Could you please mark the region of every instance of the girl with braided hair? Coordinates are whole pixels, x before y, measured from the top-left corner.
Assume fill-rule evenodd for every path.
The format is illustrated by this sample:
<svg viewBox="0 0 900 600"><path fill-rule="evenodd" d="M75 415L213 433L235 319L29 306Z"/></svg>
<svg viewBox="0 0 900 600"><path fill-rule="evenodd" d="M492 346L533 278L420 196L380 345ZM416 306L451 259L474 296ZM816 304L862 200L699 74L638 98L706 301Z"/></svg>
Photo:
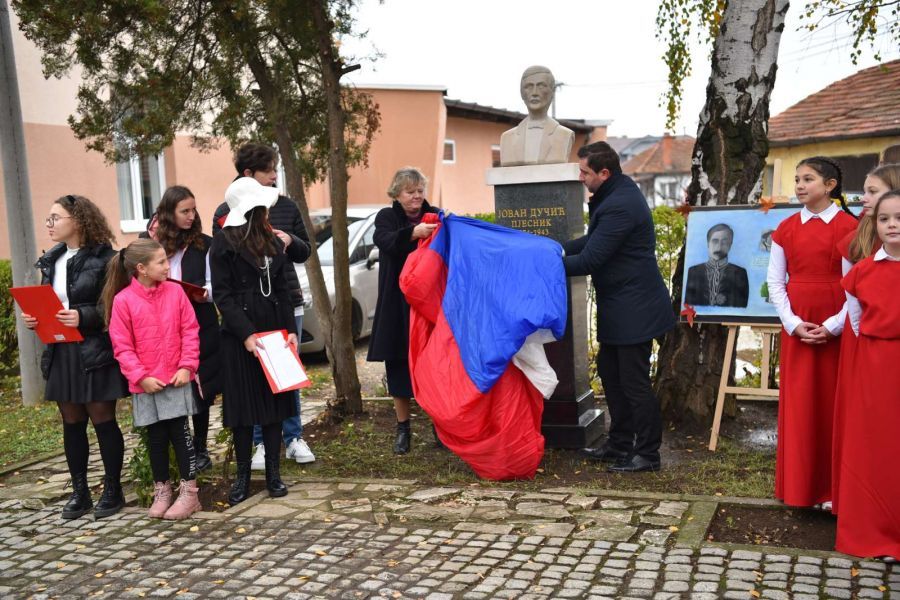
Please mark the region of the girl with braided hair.
<svg viewBox="0 0 900 600"><path fill-rule="evenodd" d="M812 157L799 162L795 177L795 193L803 208L780 224L773 235L767 279L770 296L784 328L781 340L780 382L775 497L790 505L830 509L832 497L831 480L833 419L840 347L835 338L842 333L845 320L845 299L841 285L841 255L837 250L837 242L856 229L856 221L846 208L841 191L842 174L838 165L828 157Z"/></svg>

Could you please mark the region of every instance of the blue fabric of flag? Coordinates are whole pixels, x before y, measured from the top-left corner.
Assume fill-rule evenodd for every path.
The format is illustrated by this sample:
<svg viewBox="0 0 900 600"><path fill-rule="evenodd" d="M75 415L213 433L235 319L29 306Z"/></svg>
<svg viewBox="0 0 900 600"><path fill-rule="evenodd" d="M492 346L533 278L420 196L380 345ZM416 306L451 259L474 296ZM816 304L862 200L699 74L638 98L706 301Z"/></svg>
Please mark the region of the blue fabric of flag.
<svg viewBox="0 0 900 600"><path fill-rule="evenodd" d="M466 217L451 215L442 218L443 224L428 247L440 255L448 268L448 279L442 303L443 312L452 330L467 372L480 391L487 392L503 373L528 336L539 329L549 329L558 340L564 335L567 316L567 288L560 244L550 239Z"/></svg>

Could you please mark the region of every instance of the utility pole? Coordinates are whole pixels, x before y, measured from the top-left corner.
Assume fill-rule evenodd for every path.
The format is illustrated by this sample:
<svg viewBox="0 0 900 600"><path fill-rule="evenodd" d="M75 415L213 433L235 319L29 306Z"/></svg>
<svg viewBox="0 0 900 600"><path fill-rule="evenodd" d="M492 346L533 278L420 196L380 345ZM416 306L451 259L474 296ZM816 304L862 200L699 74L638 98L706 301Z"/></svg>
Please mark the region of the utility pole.
<svg viewBox="0 0 900 600"><path fill-rule="evenodd" d="M14 286L34 285L38 283L37 272L33 265L36 259L36 248L21 107L13 47L9 5L7 0L0 0L0 106L0 156L2 160L8 231ZM16 318L23 404L30 406L38 403L43 394L40 361L41 345L36 335L26 328L21 318Z"/></svg>

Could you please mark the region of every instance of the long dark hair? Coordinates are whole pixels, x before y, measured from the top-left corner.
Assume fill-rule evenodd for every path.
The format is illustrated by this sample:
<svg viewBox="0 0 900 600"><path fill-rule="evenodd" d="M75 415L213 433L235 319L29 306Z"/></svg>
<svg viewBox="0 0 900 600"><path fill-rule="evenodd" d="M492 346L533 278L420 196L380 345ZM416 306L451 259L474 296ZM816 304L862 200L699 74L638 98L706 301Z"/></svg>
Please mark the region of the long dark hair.
<svg viewBox="0 0 900 600"><path fill-rule="evenodd" d="M135 274L138 264L146 264L152 259L154 254L162 247L157 241L147 238L138 238L113 256L107 264L106 271L106 278L101 297L104 313L105 323L109 325L114 297L122 290L130 284L132 278Z"/></svg>
<svg viewBox="0 0 900 600"><path fill-rule="evenodd" d="M850 215L855 219L859 218L849 210L844 197L842 186L843 182L841 169L837 162L828 157L822 156L814 156L800 161L797 166L808 166L820 175L825 182L831 179L836 180L836 187L830 191L830 198L838 200L843 211Z"/></svg>
<svg viewBox="0 0 900 600"><path fill-rule="evenodd" d="M265 256L275 256L278 252L278 247L275 242L275 236L268 222L268 208L257 206L246 214L247 221L244 225L224 228L222 232L233 247L239 250L245 250L257 258L261 258Z"/></svg>
<svg viewBox="0 0 900 600"><path fill-rule="evenodd" d="M178 250L192 245L202 250L202 224L198 213L197 213L190 229L182 229L176 225L175 214L178 204L184 200L196 198L186 186L175 185L167 189L163 195L156 212L158 220L157 224L156 237L168 256L173 256Z"/></svg>

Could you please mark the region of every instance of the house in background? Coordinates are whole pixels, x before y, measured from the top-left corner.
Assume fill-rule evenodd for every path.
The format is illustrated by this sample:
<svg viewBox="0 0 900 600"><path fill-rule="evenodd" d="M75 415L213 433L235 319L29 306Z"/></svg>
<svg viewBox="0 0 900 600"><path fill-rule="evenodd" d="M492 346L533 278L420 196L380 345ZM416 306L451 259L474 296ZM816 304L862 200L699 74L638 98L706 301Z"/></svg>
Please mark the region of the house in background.
<svg viewBox="0 0 900 600"><path fill-rule="evenodd" d="M662 137L648 135L647 136L637 137L611 136L606 140L619 156L621 164L627 163L630 159L658 143Z"/></svg>
<svg viewBox="0 0 900 600"><path fill-rule="evenodd" d="M865 176L887 153L900 153L900 102L897 97L900 86L900 59L862 70L809 96L769 120L768 130L770 149L763 175L763 195L794 197L794 177L796 165L804 158L819 155L834 158L843 169L843 190L849 195L862 195Z"/></svg>
<svg viewBox="0 0 900 600"><path fill-rule="evenodd" d="M667 134L622 165L623 172L631 177L639 185L651 208L663 205L673 207L682 203L684 199L684 191L691 181L691 156L696 139L689 136L674 136Z"/></svg>
<svg viewBox="0 0 900 600"><path fill-rule="evenodd" d="M166 188L175 184L185 185L194 192L205 231L210 232L211 217L235 175L231 149L226 142L210 152L202 152L191 146L189 133L179 134L171 146L157 156L140 157L115 165L107 164L99 153L89 151L74 136L66 120L76 109L77 71L72 78L44 80L38 49L20 33L15 13L10 11L16 66L19 80L34 223L38 252L52 246L43 223L55 198L68 194L81 194L95 201L107 217L120 246L129 243L142 231ZM445 98L446 87L382 85L357 88L371 95L380 108L381 124L370 149L367 168L358 167L350 170L349 204L389 204L386 191L396 169L409 165L419 167L429 179L428 196L430 203L463 214L493 212L493 189L485 183L485 172L499 161L499 143L502 132L518 124L525 114ZM606 139L607 121L559 120L577 134L571 159L577 163L576 150L585 143ZM327 184L319 181L307 187L307 200L311 209L331 206ZM10 257L7 227L0 227L0 258ZM0 214L5 214L5 198L0 195Z"/></svg>

